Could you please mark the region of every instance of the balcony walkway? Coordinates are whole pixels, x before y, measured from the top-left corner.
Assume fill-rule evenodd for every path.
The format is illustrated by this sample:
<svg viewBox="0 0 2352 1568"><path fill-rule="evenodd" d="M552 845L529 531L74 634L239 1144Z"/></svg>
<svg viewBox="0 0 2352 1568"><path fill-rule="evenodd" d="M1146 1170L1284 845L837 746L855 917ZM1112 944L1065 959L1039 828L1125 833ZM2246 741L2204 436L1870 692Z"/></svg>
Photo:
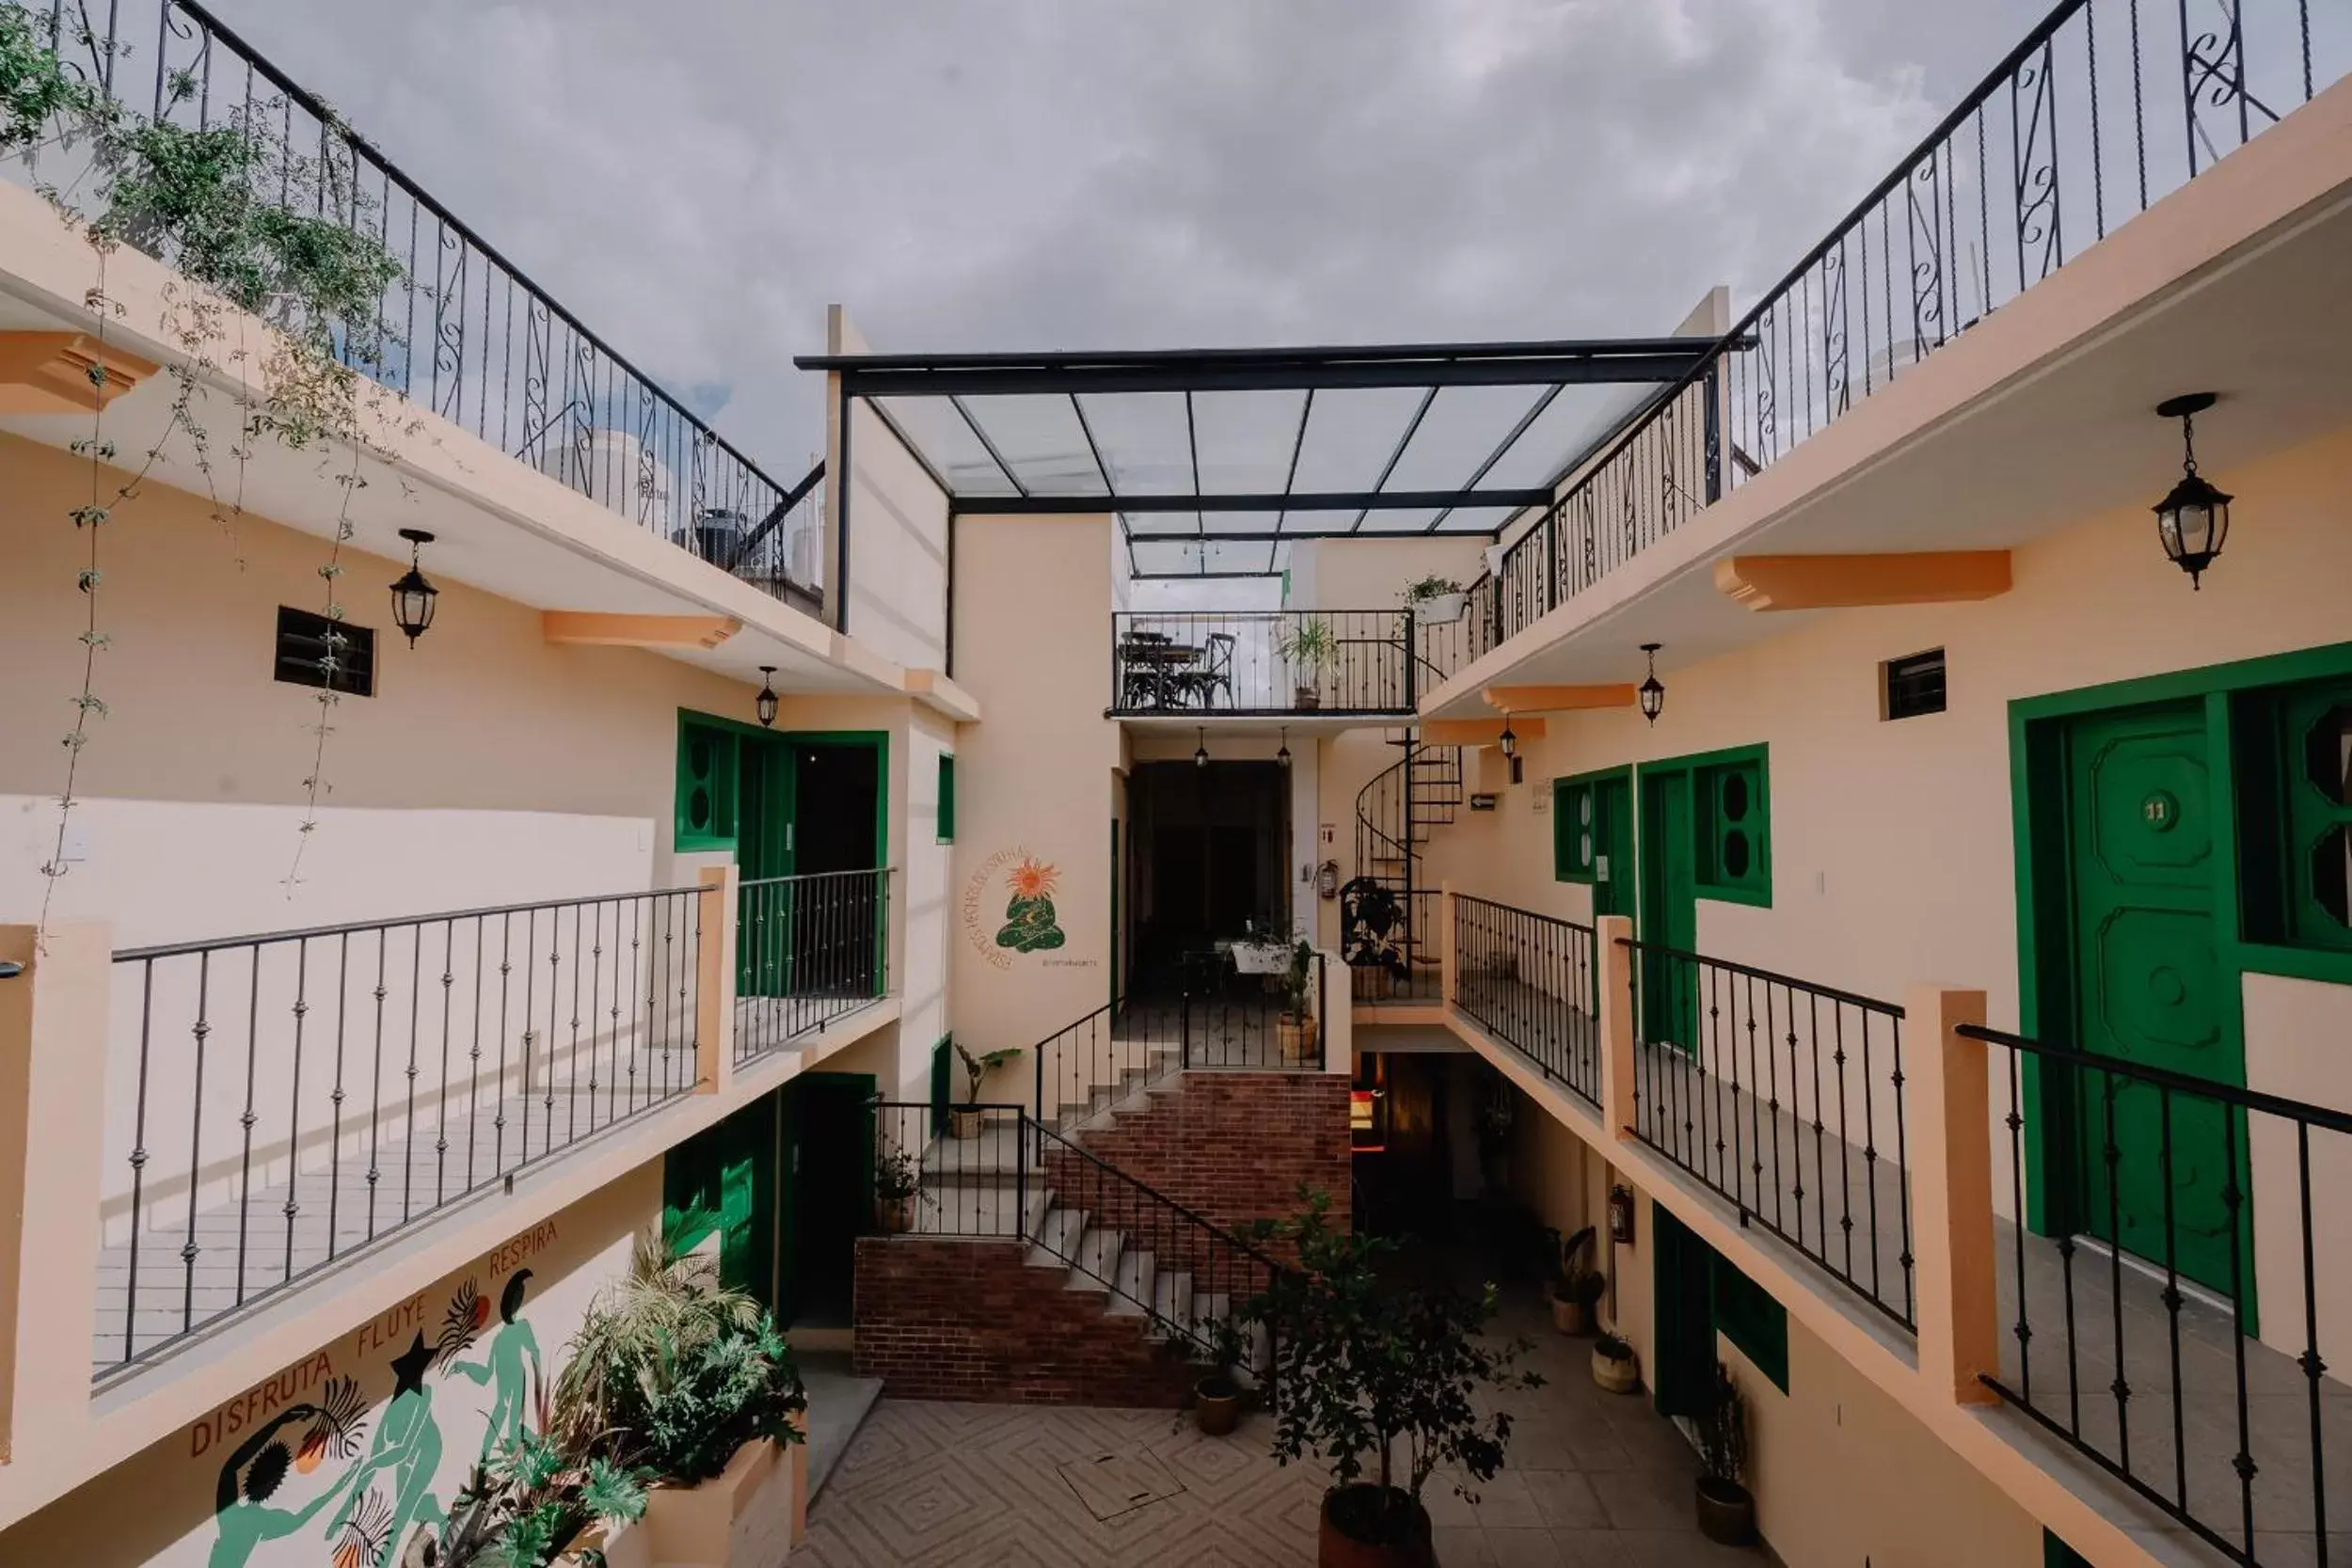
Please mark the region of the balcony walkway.
<svg viewBox="0 0 2352 1568"><path fill-rule="evenodd" d="M2247 1508L2234 1462L2239 1451L2238 1355L2244 1358L2255 1559L2264 1568L2316 1562L2312 1473L2324 1470L2328 1561L2352 1561L2352 1389L2331 1375L2320 1383L2318 1466L2313 1465L2312 1386L2294 1356L2237 1332L2228 1305L2190 1286L2182 1292L2177 1375L2161 1271L2086 1239L2074 1242L2070 1332L2067 1271L2058 1238L2026 1233L2023 1249L2033 1404L2098 1455L2121 1465L2176 1505L2242 1546ZM1888 1308L1903 1307L1905 1174L1884 1151L1871 1163L1862 1148L1723 1081L1707 1077L1703 1101L1690 1057L1670 1047L1645 1047L1637 1061L1643 1093L1657 1087L1668 1121L1646 1141L1672 1164L1700 1166L1743 1197L1751 1231L1777 1227L1807 1256L1793 1268L1821 1272L1867 1297L1874 1276ZM2018 1232L2010 1218L1995 1216L2002 1379L2013 1392L2029 1392L2018 1340ZM1515 1006L1522 1018L1562 1009L1558 999L1490 975L1476 1001L1491 1014ZM2155 1518L2145 1500L2117 1481L2109 1497L2113 1513L2211 1552L2176 1520ZM2052 1438L2026 1425L2006 1426L2011 1441L2029 1452ZM2118 1414L2118 1334L2129 1394ZM1835 1195L1841 1184L1855 1224L1848 1233ZM1863 1172L1876 1164L1877 1210ZM1584 1032L1594 1027L1589 1013L1567 1009ZM2278 1306L2299 1331L2299 1306ZM2172 1392L2180 1388L2177 1433Z"/></svg>

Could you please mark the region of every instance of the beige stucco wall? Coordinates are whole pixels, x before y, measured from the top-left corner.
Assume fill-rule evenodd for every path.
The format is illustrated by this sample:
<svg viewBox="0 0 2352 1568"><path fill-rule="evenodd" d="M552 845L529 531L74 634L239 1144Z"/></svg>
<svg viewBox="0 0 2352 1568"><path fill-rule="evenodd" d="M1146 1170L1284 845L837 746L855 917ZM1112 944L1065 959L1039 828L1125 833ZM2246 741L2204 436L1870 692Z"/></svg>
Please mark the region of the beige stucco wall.
<svg viewBox="0 0 2352 1568"><path fill-rule="evenodd" d="M494 1412L532 1417L534 1393L564 1362L564 1348L597 1289L625 1269L632 1233L660 1220L660 1164L645 1164L453 1272L389 1302L372 1321L305 1356L0 1534L0 1561L107 1568L232 1561L260 1567L310 1568L326 1562L402 1561L420 1505L444 1511L488 1442L511 1436L514 1423ZM239 1492L224 1510L218 1489L247 1478L260 1449L279 1443L293 1461L278 1488L257 1502ZM414 1391L396 1398L395 1358L414 1357L430 1351ZM499 1309L509 1282L527 1270L517 1328L503 1327ZM340 1429L310 1413L275 1426L294 1406L333 1407L346 1416Z"/></svg>
<svg viewBox="0 0 2352 1568"><path fill-rule="evenodd" d="M945 668L948 531L946 497L873 410L862 403L851 409L849 594L850 634L884 657L911 668Z"/></svg>
<svg viewBox="0 0 2352 1568"><path fill-rule="evenodd" d="M1402 607L1406 584L1434 574L1468 584L1481 572L1484 538L1409 535L1402 538L1314 541L1292 546L1292 594L1286 609L1379 610Z"/></svg>
<svg viewBox="0 0 2352 1568"><path fill-rule="evenodd" d="M951 1024L959 1041L977 1052L1006 1047L1025 1049L1108 1001L1111 786L1122 756L1119 726L1102 718L1109 694L1107 627L1111 595L1109 518L965 516L957 522L956 679L982 706L984 721L961 727L958 755L958 818L949 909ZM995 944L1010 895L1007 879L1025 859L1053 868L1056 920L1066 940L1057 949L1017 953ZM1013 1082L987 1091L1009 1096L1026 1088L1030 1064L1025 1057Z"/></svg>

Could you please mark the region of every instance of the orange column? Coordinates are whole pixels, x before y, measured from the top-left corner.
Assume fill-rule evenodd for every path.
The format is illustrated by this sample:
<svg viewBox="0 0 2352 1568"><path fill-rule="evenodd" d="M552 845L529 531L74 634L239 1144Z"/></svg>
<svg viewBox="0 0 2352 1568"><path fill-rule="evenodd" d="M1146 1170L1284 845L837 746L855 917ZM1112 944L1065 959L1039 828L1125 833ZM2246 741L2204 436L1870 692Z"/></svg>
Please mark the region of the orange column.
<svg viewBox="0 0 2352 1568"><path fill-rule="evenodd" d="M1621 943L1633 938L1631 919L1622 915L1600 915L1596 921L1596 957L1603 1124L1612 1137L1629 1140L1636 1123L1636 1046L1631 987L1631 951Z"/></svg>
<svg viewBox="0 0 2352 1568"><path fill-rule="evenodd" d="M704 868L700 876L700 942L697 958L695 1035L697 1053L697 1093L715 1093L732 1085L736 1026L738 869L733 863Z"/></svg>
<svg viewBox="0 0 2352 1568"><path fill-rule="evenodd" d="M1991 1403L1998 1398L1978 1374L1998 1372L1999 1343L1987 1049L1982 1042L1956 1033L1962 1023L1983 1023L1985 992L1923 985L1906 992L1905 1046L1910 1058L1906 1080L1913 1161L1911 1176L1919 1367L1933 1394L1963 1403Z"/></svg>

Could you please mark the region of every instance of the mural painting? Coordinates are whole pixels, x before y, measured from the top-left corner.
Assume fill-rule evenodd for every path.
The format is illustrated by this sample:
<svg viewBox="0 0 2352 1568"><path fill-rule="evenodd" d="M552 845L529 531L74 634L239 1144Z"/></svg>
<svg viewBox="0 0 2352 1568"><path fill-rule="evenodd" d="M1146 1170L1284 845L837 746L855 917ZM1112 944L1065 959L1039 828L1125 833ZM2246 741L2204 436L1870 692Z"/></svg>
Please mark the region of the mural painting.
<svg viewBox="0 0 2352 1568"><path fill-rule="evenodd" d="M967 934L975 946L996 969L1010 968L1013 955L1049 952L1061 948L1069 939L1058 924L1053 897L1059 880L1057 868L1022 847L997 852L985 861L964 888L961 912ZM1001 921L993 919L993 893L1007 895Z"/></svg>

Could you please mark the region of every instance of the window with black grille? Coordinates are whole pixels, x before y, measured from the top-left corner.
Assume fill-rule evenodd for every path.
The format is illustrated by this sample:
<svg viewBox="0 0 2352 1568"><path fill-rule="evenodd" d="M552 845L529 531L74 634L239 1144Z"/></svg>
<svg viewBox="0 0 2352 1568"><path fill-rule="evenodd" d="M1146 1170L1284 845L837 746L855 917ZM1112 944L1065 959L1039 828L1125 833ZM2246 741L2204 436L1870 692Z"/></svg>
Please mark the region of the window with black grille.
<svg viewBox="0 0 2352 1568"><path fill-rule="evenodd" d="M1896 720L1946 711L1947 699L1945 651L1940 648L1883 662L1883 711L1885 720Z"/></svg>
<svg viewBox="0 0 2352 1568"><path fill-rule="evenodd" d="M278 681L328 689L346 694L372 698L373 692L374 630L333 620L317 613L281 605L278 611L274 674ZM330 646L334 649L334 668L327 668Z"/></svg>

